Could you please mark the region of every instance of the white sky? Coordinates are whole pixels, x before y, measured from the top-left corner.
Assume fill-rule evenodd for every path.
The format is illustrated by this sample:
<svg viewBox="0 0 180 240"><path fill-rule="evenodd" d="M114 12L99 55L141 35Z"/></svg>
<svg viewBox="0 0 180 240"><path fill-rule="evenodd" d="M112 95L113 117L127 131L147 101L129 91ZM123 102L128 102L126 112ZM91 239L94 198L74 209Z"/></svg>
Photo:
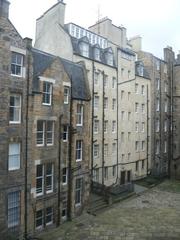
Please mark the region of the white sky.
<svg viewBox="0 0 180 240"><path fill-rule="evenodd" d="M180 48L180 31L179 27L180 21L180 0L172 0L170 1L162 0L93 0L89 1L85 0L63 0L66 4L66 16L65 23L73 22L86 28L89 26L94 24L98 19L98 7L100 10L100 18L107 16L111 19L114 24L118 26L123 25L127 30L127 34L128 38L137 35L141 35L142 39L143 50L151 52L155 55L162 58L163 56L163 48L167 46L172 46L176 53L177 53ZM36 19L42 15L45 11L57 2L57 0L8 0L11 2L10 9L10 19L22 37L26 37L35 38L35 29Z"/></svg>

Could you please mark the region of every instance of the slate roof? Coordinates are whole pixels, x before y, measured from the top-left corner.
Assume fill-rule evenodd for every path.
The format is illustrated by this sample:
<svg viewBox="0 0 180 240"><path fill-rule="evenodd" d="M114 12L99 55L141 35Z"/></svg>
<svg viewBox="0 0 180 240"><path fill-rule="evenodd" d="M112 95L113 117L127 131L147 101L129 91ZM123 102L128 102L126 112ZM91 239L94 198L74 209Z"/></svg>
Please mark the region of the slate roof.
<svg viewBox="0 0 180 240"><path fill-rule="evenodd" d="M138 76L143 77L149 79L150 79L150 78L149 74L147 70L144 66L143 62L141 61L136 61L135 64L135 74ZM140 66L144 67L143 68L143 75L141 75L138 68Z"/></svg>
<svg viewBox="0 0 180 240"><path fill-rule="evenodd" d="M65 70L69 77L72 82L72 97L73 99L82 100L86 100L86 101L90 100L90 95L87 78L85 67L83 65L74 63L70 61L55 56L39 50L34 48L32 48L31 53L32 51L33 61L33 90L35 91L39 91L39 81L38 77L43 74L44 71L52 64L55 59L59 59L59 60L63 65Z"/></svg>

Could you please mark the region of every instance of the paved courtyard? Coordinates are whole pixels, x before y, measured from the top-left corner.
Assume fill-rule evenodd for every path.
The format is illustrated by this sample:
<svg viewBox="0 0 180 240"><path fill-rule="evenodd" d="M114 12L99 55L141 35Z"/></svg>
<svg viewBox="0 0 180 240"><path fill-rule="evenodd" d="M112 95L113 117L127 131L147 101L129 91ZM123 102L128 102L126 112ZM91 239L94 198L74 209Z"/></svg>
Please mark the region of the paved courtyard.
<svg viewBox="0 0 180 240"><path fill-rule="evenodd" d="M122 202L115 204L106 210L100 213L96 217L85 213L80 217L75 219L71 222L68 222L62 225L58 228L45 233L40 237L44 240L180 240L180 182L175 182L165 181L156 187L151 189L136 197L129 199L127 199Z"/></svg>

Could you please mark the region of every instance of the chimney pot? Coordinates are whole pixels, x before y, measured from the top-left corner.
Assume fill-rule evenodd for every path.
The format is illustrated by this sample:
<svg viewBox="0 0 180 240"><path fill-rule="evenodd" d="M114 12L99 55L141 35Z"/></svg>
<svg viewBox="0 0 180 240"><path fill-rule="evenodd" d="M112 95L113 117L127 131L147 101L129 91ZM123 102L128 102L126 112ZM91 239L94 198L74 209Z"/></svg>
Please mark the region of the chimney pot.
<svg viewBox="0 0 180 240"><path fill-rule="evenodd" d="M10 2L6 0L0 0L0 17L9 18L9 8Z"/></svg>

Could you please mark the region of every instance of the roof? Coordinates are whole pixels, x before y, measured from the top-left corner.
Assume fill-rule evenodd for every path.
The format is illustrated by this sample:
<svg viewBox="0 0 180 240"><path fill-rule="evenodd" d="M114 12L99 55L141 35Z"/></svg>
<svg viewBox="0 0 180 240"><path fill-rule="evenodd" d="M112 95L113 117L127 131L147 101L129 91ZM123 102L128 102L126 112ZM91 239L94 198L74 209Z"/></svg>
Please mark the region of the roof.
<svg viewBox="0 0 180 240"><path fill-rule="evenodd" d="M144 66L143 62L141 61L136 61L135 64L135 74L138 76L148 79L150 79L150 78L149 74L147 70ZM140 68L144 69L143 70L142 72Z"/></svg>
<svg viewBox="0 0 180 240"><path fill-rule="evenodd" d="M77 64L72 62L53 55L46 53L34 48L32 48L31 53L32 51L33 61L33 88L35 91L39 91L39 79L38 77L43 74L44 71L52 64L55 59L59 59L59 60L63 65L65 71L69 77L70 80L72 80L72 97L73 99L84 100L90 100L90 94L87 79L85 67L81 64Z"/></svg>

